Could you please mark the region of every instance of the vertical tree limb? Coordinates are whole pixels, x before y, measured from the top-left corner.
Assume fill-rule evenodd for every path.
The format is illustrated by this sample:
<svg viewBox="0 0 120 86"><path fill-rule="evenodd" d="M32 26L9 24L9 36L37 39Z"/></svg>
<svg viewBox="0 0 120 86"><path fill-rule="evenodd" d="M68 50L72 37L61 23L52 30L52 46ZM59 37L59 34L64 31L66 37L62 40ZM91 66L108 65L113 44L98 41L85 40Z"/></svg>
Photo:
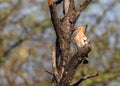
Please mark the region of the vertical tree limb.
<svg viewBox="0 0 120 86"><path fill-rule="evenodd" d="M67 14L68 10L69 10L70 0L63 0L63 13L66 14Z"/></svg>
<svg viewBox="0 0 120 86"><path fill-rule="evenodd" d="M72 56L70 52L71 52L71 45L70 47L71 39L72 31L73 31L76 21L78 18L82 10L83 11L85 9L92 0L85 0L80 8L80 9L78 12L75 8L74 0L63 0L59 0L55 2L52 1L54 0L48 0L49 10L50 8L51 19L53 26L55 30L56 36L56 52L53 53L52 60L53 72L55 76L56 78L57 76L57 83L55 82L53 82L55 86L70 86L70 84L72 80L76 70L80 63L81 64L85 58L91 50L91 48L89 44L80 49ZM59 4L63 1L63 8L65 12L64 18L60 20L57 13L57 4ZM53 81L55 81L54 79L53 77Z"/></svg>
<svg viewBox="0 0 120 86"><path fill-rule="evenodd" d="M52 53L52 66L54 77L56 81L57 84L58 80L57 82L58 79L58 72L56 64L56 56L55 52L56 52L54 47L53 46Z"/></svg>

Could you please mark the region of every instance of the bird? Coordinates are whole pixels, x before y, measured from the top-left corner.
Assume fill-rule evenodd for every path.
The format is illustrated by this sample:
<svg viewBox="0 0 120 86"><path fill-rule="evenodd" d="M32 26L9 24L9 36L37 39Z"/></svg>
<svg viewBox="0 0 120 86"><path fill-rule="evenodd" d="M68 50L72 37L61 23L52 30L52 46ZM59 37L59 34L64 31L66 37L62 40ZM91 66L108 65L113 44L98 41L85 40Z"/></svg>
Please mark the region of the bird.
<svg viewBox="0 0 120 86"><path fill-rule="evenodd" d="M77 30L76 28L72 35L73 43L75 47L76 50L77 48L77 50L83 47L87 44L88 44L88 39L86 35L87 25L85 26L81 26L77 27ZM88 62L88 55L85 59L84 57L83 64L87 64Z"/></svg>
<svg viewBox="0 0 120 86"><path fill-rule="evenodd" d="M78 26L80 27L76 27L78 28L74 30L76 31L74 31L72 36L73 42L77 48L82 48L83 47L88 43L87 40L88 39L85 33L86 33L86 31L87 27L85 26Z"/></svg>

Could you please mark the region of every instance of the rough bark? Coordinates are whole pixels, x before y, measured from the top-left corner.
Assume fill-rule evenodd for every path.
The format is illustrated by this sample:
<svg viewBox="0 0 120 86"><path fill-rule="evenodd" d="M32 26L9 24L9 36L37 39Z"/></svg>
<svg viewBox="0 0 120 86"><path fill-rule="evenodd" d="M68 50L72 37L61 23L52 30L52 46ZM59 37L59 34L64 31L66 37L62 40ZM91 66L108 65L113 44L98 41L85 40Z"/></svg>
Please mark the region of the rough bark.
<svg viewBox="0 0 120 86"><path fill-rule="evenodd" d="M75 24L77 20L80 15L80 14L88 5L92 0L85 0L81 6L80 5L80 10L76 10L75 7L74 0L59 0L55 2L52 1L54 0L48 0L49 10L50 8L51 19L56 35L56 42L55 49L53 51L52 61L53 71L52 76L53 74L52 85L55 86L70 86L72 82L73 77L77 68L83 61L91 50L91 48L89 44L79 49L78 50L74 55L71 55L71 45L70 47L71 40L71 36L74 29ZM63 18L61 20L58 16L57 11L57 4L59 4L63 1L64 3L63 9L65 12L65 14ZM65 3L67 3L67 7L66 5ZM69 3L69 7L68 5Z"/></svg>

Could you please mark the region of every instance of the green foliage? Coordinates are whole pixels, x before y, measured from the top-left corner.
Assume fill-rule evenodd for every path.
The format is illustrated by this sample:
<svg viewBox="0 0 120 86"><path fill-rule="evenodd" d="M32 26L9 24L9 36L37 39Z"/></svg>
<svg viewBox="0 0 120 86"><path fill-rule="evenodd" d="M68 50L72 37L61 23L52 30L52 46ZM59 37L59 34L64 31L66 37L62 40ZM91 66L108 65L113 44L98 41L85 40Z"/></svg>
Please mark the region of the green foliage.
<svg viewBox="0 0 120 86"><path fill-rule="evenodd" d="M113 79L115 76L116 75L111 73L107 73L103 75L104 80L106 80Z"/></svg>
<svg viewBox="0 0 120 86"><path fill-rule="evenodd" d="M4 62L6 59L5 57L0 57L0 63Z"/></svg>
<svg viewBox="0 0 120 86"><path fill-rule="evenodd" d="M37 51L35 49L31 48L29 50L29 54L35 57L36 55L37 57Z"/></svg>
<svg viewBox="0 0 120 86"><path fill-rule="evenodd" d="M116 53L114 57L116 57L113 59L117 62L119 62L120 60L120 55L119 51L120 50L116 51Z"/></svg>
<svg viewBox="0 0 120 86"><path fill-rule="evenodd" d="M46 20L43 24L42 22L42 26L43 28L47 28L52 25L51 24L50 22Z"/></svg>
<svg viewBox="0 0 120 86"><path fill-rule="evenodd" d="M34 19L35 18L35 14L33 13L31 13L27 15L27 18Z"/></svg>
<svg viewBox="0 0 120 86"><path fill-rule="evenodd" d="M0 0L3 2L9 3L11 1L9 0Z"/></svg>

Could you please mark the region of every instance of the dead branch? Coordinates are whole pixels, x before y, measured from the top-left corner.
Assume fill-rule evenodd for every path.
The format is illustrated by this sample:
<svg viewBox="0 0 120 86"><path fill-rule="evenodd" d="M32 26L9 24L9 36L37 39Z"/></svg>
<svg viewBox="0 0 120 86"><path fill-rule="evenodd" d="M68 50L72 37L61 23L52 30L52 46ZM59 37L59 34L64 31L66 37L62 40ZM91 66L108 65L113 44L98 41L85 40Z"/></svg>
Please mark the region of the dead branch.
<svg viewBox="0 0 120 86"><path fill-rule="evenodd" d="M53 72L55 76L57 79L58 81L58 71L56 67L56 59L55 48L53 46L52 53L52 66Z"/></svg>
<svg viewBox="0 0 120 86"><path fill-rule="evenodd" d="M69 10L70 0L63 0L63 11L64 15L67 14L68 10ZM73 1L74 1L75 0L73 0Z"/></svg>
<svg viewBox="0 0 120 86"><path fill-rule="evenodd" d="M79 48L79 51L74 54L71 58L68 64L66 65L65 70L63 74L63 77L61 79L60 86L69 86L69 85L73 78L73 74L74 75L77 68L78 68L79 64L81 64L84 59L88 54L91 50L91 48L89 47L84 46L84 48L83 46L80 50ZM88 46L89 46L89 45L88 44Z"/></svg>
<svg viewBox="0 0 120 86"><path fill-rule="evenodd" d="M45 72L53 76L54 76L54 74L47 70L45 70Z"/></svg>
<svg viewBox="0 0 120 86"><path fill-rule="evenodd" d="M95 77L101 74L98 73L94 73L96 74L90 74L83 77L76 81L72 83L71 82L71 86L78 86L81 82L90 78L91 78Z"/></svg>
<svg viewBox="0 0 120 86"><path fill-rule="evenodd" d="M56 85L54 84L58 83L56 76L55 77L54 73L49 72L51 71L45 70L45 72L53 76L52 83L52 84ZM54 83L53 84L53 82L54 82Z"/></svg>
<svg viewBox="0 0 120 86"><path fill-rule="evenodd" d="M77 20L81 13L92 1L93 0L85 0L80 6L80 8L77 12L76 10L76 16L75 20Z"/></svg>
<svg viewBox="0 0 120 86"><path fill-rule="evenodd" d="M92 1L93 0L85 0L80 6L80 11L79 9L80 12L84 10Z"/></svg>
<svg viewBox="0 0 120 86"><path fill-rule="evenodd" d="M56 49L55 48L56 52L53 52L52 61L53 72L55 76L55 79L57 76L57 81L58 81L57 83L55 82L52 83L56 86L70 86L70 84L72 80L76 70L79 65L80 64L87 58L85 57L89 55L88 54L91 50L91 48L89 44L81 48L80 48L72 57L70 52L71 48L70 44L71 42L71 37L72 31L75 25L77 19L81 12L80 11L76 11L75 7L74 0L69 0L69 7L67 6L69 8L67 14L66 12L62 20L59 19L57 12L57 6L56 2L53 2L53 0L48 0L49 10L50 8L51 19L56 35L56 47L55 45ZM91 3L89 2L93 0L86 0L84 5L86 5L86 6L82 8L85 9L85 7L87 7L88 3ZM61 0L60 0L59 3L63 1ZM55 81L54 78L53 76L53 81ZM66 1L67 3L67 0L63 0Z"/></svg>

